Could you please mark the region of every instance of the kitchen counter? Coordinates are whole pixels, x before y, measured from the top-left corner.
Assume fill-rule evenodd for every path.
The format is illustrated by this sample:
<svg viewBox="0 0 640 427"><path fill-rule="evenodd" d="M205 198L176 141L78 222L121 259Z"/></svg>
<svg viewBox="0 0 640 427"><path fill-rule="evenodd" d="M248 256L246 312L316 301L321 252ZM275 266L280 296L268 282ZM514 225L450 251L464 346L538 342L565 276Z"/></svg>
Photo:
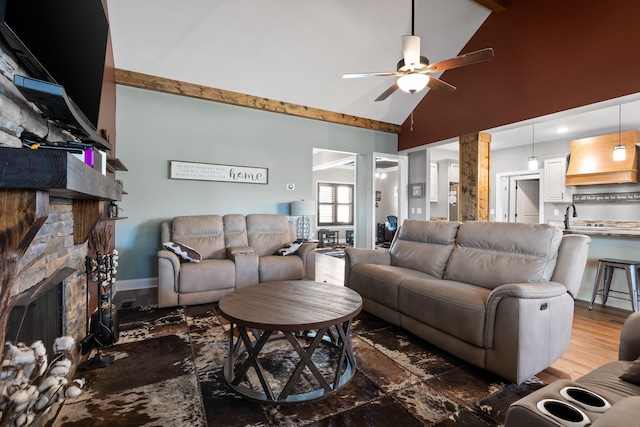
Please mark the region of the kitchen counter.
<svg viewBox="0 0 640 427"><path fill-rule="evenodd" d="M552 221L548 224L561 228L564 234L580 234L592 236L625 237L640 237L640 223L636 222L624 221L587 220L570 221L569 229L564 229L564 221Z"/></svg>

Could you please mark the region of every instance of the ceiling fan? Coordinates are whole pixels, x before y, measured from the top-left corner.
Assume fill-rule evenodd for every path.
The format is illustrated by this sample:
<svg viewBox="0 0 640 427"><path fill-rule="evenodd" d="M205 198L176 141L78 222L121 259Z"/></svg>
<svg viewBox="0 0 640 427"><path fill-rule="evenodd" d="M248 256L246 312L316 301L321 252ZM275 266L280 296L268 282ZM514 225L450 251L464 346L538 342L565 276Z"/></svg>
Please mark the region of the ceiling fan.
<svg viewBox="0 0 640 427"><path fill-rule="evenodd" d="M454 92L457 88L430 74L489 60L495 55L492 48L483 49L431 64L426 57L420 55L420 37L414 34L414 11L415 1L412 1L412 35L402 36L403 50L403 58L397 63L397 72L372 72L343 74L343 78L355 78L379 76L398 76L397 81L374 100L383 101L398 89L411 93L418 92L428 87L444 94Z"/></svg>

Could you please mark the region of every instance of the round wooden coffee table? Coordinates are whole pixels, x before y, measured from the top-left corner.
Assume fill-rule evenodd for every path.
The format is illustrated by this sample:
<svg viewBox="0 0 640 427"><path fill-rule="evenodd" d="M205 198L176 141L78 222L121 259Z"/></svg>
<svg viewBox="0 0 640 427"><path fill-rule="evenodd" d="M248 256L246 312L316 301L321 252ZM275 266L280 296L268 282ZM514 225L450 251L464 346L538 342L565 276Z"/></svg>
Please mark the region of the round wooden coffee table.
<svg viewBox="0 0 640 427"><path fill-rule="evenodd" d="M259 284L239 289L228 294L219 301L220 314L231 322L229 354L224 370L226 380L233 389L247 397L262 402L278 404L304 402L323 398L335 393L351 379L357 370L350 337L351 320L362 310L362 300L359 294L349 288L337 285L308 281L279 281Z"/></svg>

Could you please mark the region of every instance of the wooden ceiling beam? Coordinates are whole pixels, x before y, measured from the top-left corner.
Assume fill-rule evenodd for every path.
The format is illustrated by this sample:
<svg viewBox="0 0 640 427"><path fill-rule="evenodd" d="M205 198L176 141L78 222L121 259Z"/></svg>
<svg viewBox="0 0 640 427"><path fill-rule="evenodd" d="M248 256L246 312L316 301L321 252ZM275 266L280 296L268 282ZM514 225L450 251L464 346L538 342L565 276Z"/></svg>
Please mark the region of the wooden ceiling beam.
<svg viewBox="0 0 640 427"><path fill-rule="evenodd" d="M243 94L185 82L119 69L115 69L115 80L117 84L166 93L185 96L277 113L357 127L391 133L399 134L401 130L401 125L388 123L300 105Z"/></svg>
<svg viewBox="0 0 640 427"><path fill-rule="evenodd" d="M477 3L487 8L493 12L498 13L502 12L502 11L506 10L506 0L473 0Z"/></svg>

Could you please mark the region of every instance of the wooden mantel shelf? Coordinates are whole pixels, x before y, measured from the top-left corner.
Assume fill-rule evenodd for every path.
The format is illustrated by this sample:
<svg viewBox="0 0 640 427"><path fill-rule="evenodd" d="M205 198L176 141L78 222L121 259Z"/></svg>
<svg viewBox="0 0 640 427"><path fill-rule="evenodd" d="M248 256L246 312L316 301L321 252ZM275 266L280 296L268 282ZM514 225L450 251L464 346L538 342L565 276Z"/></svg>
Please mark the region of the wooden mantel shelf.
<svg viewBox="0 0 640 427"><path fill-rule="evenodd" d="M103 215L101 211L101 201L120 201L122 197L122 185L114 180L103 175L64 150L0 148L0 207L7 208L1 210L0 223L0 255L16 249L22 254L48 217L49 196L60 198L73 199L74 231L74 244L80 244L86 241L91 231Z"/></svg>
<svg viewBox="0 0 640 427"><path fill-rule="evenodd" d="M112 200L120 201L122 197L122 185L88 166L83 162L64 150L44 149L30 150L32 149L0 148L0 189L25 189L47 191L51 197L74 199Z"/></svg>

